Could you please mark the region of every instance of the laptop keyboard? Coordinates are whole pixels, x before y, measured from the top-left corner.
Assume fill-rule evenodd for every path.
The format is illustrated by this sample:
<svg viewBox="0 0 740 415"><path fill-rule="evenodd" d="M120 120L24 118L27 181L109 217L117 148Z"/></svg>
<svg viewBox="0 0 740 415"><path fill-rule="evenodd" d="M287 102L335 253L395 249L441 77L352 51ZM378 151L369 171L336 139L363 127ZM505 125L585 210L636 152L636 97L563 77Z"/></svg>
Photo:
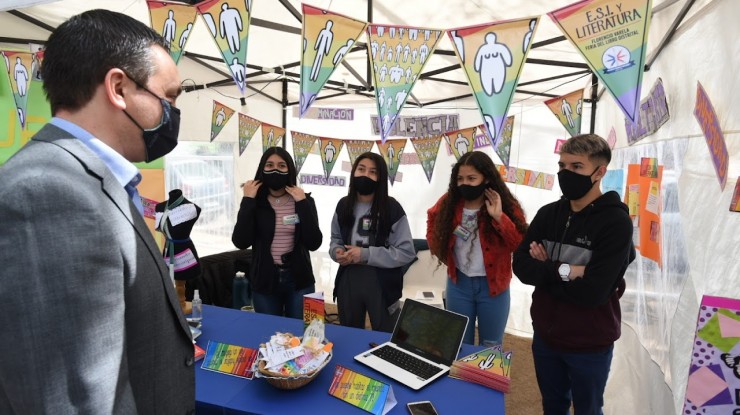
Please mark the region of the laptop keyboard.
<svg viewBox="0 0 740 415"><path fill-rule="evenodd" d="M428 379L442 370L439 367L432 365L409 354L392 347L386 345L372 352L372 354L418 376L423 379Z"/></svg>

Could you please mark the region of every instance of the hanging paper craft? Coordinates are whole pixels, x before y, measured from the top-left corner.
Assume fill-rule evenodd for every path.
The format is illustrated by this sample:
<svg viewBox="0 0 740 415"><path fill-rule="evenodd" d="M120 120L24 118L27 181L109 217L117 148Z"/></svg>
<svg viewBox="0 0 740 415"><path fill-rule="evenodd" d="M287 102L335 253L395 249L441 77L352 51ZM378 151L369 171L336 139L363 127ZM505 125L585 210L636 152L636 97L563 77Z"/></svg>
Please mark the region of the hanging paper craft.
<svg viewBox="0 0 740 415"><path fill-rule="evenodd" d="M210 141L213 141L219 133L220 133L224 126L229 120L235 111L232 109L216 101L213 101L212 119L211 126L211 132Z"/></svg>
<svg viewBox="0 0 740 415"><path fill-rule="evenodd" d="M238 114L239 120L239 155L241 156L244 151L257 130L262 123L258 120L241 113Z"/></svg>
<svg viewBox="0 0 740 415"><path fill-rule="evenodd" d="M292 142L293 146L293 156L295 160L296 169L296 173L300 172L305 160L310 152L314 144L319 137L312 135L291 131Z"/></svg>
<svg viewBox="0 0 740 415"><path fill-rule="evenodd" d="M583 90L580 89L562 96L550 99L544 102L567 130L571 137L580 134L581 128L581 122L583 98Z"/></svg>
<svg viewBox="0 0 740 415"><path fill-rule="evenodd" d="M721 189L724 190L727 180L728 172L729 156L724 137L717 115L709 98L701 84L697 81L697 90L694 114L704 134L712 159Z"/></svg>
<svg viewBox="0 0 740 415"><path fill-rule="evenodd" d="M12 92L15 101L18 118L22 128L25 129L26 125L26 111L31 77L34 71L33 65L34 61L33 53L23 52L2 51L8 71L8 75Z"/></svg>
<svg viewBox="0 0 740 415"><path fill-rule="evenodd" d="M733 212L740 212L740 177L739 177L736 182L733 195L731 202L730 208L729 210Z"/></svg>
<svg viewBox="0 0 740 415"><path fill-rule="evenodd" d="M283 147L283 140L287 131L284 128L275 126L267 123L262 122L262 138L263 152L272 147Z"/></svg>
<svg viewBox="0 0 740 415"><path fill-rule="evenodd" d="M388 176L392 185L394 184L395 178L402 158L402 154L406 144L407 139L402 139L387 140L384 144L382 141L376 141L380 153L386 162L388 170Z"/></svg>
<svg viewBox="0 0 740 415"><path fill-rule="evenodd" d="M302 118L315 99L320 90L334 71L349 52L366 27L367 23L328 11L303 4L303 16L301 68L299 117Z"/></svg>
<svg viewBox="0 0 740 415"><path fill-rule="evenodd" d="M399 114L423 68L439 42L441 31L432 29L413 27L405 27L369 24L367 28L368 40L368 52L373 70L373 74L381 137L381 142L385 142Z"/></svg>
<svg viewBox="0 0 740 415"><path fill-rule="evenodd" d="M425 138L415 138L410 140L416 152L422 167L425 173L429 183L430 183L439 149L442 138L442 136L435 136L437 137Z"/></svg>
<svg viewBox="0 0 740 415"><path fill-rule="evenodd" d="M682 414L692 415L735 414L739 412L740 406L740 359L740 300L720 297L703 296L698 318L685 397Z"/></svg>
<svg viewBox="0 0 740 415"><path fill-rule="evenodd" d="M33 69L34 67L33 74L31 80L37 82L43 82L41 74L41 67L44 57L44 53L43 49L33 53Z"/></svg>
<svg viewBox="0 0 740 415"><path fill-rule="evenodd" d="M374 144L374 141L364 140L345 140L344 142L347 148L350 160L350 164L353 165L358 157L362 154L366 152L370 152Z"/></svg>
<svg viewBox="0 0 740 415"><path fill-rule="evenodd" d="M508 167L509 165L511 145L513 133L514 119L515 115L512 115L507 117L502 128L500 140L494 148L496 153L504 164ZM479 128L483 129L486 126L480 126Z"/></svg>
<svg viewBox="0 0 740 415"><path fill-rule="evenodd" d="M192 6L179 3L173 3L161 1L147 1L150 14L151 27L164 38L169 48L170 55L175 62L178 63L197 16L197 9Z"/></svg>
<svg viewBox="0 0 740 415"><path fill-rule="evenodd" d="M647 37L652 13L652 0L583 0L549 13L548 14L565 35L582 54L591 70L601 79L627 117L634 123L639 115L639 103L645 57Z"/></svg>
<svg viewBox="0 0 740 415"><path fill-rule="evenodd" d="M236 84L243 95L245 91L247 47L248 43L248 34L251 16L251 1L206 0L196 7L203 17L229 69Z"/></svg>
<svg viewBox="0 0 740 415"><path fill-rule="evenodd" d="M448 30L448 33L472 89L485 125L489 140L494 148L499 145L504 122L518 82L522 67L532 43L538 25L539 17L533 17Z"/></svg>
<svg viewBox="0 0 740 415"><path fill-rule="evenodd" d="M474 146L477 127L470 127L472 128L461 129L461 130L445 133L443 137L457 160L466 153L474 150Z"/></svg>
<svg viewBox="0 0 740 415"><path fill-rule="evenodd" d="M324 175L327 180L338 158L339 153L340 153L344 143L342 139L320 137L320 154L324 170Z"/></svg>

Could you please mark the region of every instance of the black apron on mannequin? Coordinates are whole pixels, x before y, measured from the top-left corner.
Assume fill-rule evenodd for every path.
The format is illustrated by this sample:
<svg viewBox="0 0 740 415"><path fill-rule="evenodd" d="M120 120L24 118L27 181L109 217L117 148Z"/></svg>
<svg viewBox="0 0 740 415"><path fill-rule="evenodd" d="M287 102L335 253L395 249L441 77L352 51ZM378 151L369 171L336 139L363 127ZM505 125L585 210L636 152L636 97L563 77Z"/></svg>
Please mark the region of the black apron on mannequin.
<svg viewBox="0 0 740 415"><path fill-rule="evenodd" d="M170 191L168 200L155 205L156 219L155 228L166 236L165 245L163 252L163 256L170 270L170 277L177 281L182 281L198 277L201 271L198 254L190 237L190 233L201 212L201 208L184 198L181 190L175 189Z"/></svg>

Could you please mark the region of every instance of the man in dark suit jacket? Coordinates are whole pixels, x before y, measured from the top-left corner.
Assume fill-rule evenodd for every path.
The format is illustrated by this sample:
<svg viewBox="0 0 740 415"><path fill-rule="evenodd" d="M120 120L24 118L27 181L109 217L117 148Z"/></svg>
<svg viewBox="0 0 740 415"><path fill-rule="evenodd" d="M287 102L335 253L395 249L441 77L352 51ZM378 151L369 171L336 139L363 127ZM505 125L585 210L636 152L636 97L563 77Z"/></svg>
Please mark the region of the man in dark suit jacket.
<svg viewBox="0 0 740 415"><path fill-rule="evenodd" d="M193 348L190 332L159 250L141 214L141 203L135 186L142 177L132 162L156 160L176 146L180 111L173 107L181 89L177 68L164 47L164 40L145 25L125 15L103 10L93 10L71 18L56 29L48 39L41 73L54 118L0 169L0 325L4 339L0 344L0 414L80 413L91 414L182 414L194 412L194 387Z"/></svg>

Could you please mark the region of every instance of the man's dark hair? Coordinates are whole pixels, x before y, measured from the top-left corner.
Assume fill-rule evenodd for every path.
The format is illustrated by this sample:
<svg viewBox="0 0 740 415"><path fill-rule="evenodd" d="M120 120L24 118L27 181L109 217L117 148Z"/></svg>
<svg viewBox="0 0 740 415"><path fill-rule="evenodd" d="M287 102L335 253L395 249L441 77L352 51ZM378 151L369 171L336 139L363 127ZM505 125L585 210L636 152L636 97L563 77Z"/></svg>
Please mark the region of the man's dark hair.
<svg viewBox="0 0 740 415"><path fill-rule="evenodd" d="M606 140L595 134L582 134L569 139L560 147L560 153L564 153L576 155L587 155L589 160L598 164L601 163L608 165L611 159L611 151Z"/></svg>
<svg viewBox="0 0 740 415"><path fill-rule="evenodd" d="M132 77L134 81L141 85L146 85L154 69L151 64L150 47L156 44L166 49L165 40L153 30L137 20L126 15L112 11L97 9L74 16L54 30L46 43L41 71L44 87L53 115L60 109L76 110L88 103L92 97L97 86L103 82L108 71L113 68L119 68Z"/></svg>

